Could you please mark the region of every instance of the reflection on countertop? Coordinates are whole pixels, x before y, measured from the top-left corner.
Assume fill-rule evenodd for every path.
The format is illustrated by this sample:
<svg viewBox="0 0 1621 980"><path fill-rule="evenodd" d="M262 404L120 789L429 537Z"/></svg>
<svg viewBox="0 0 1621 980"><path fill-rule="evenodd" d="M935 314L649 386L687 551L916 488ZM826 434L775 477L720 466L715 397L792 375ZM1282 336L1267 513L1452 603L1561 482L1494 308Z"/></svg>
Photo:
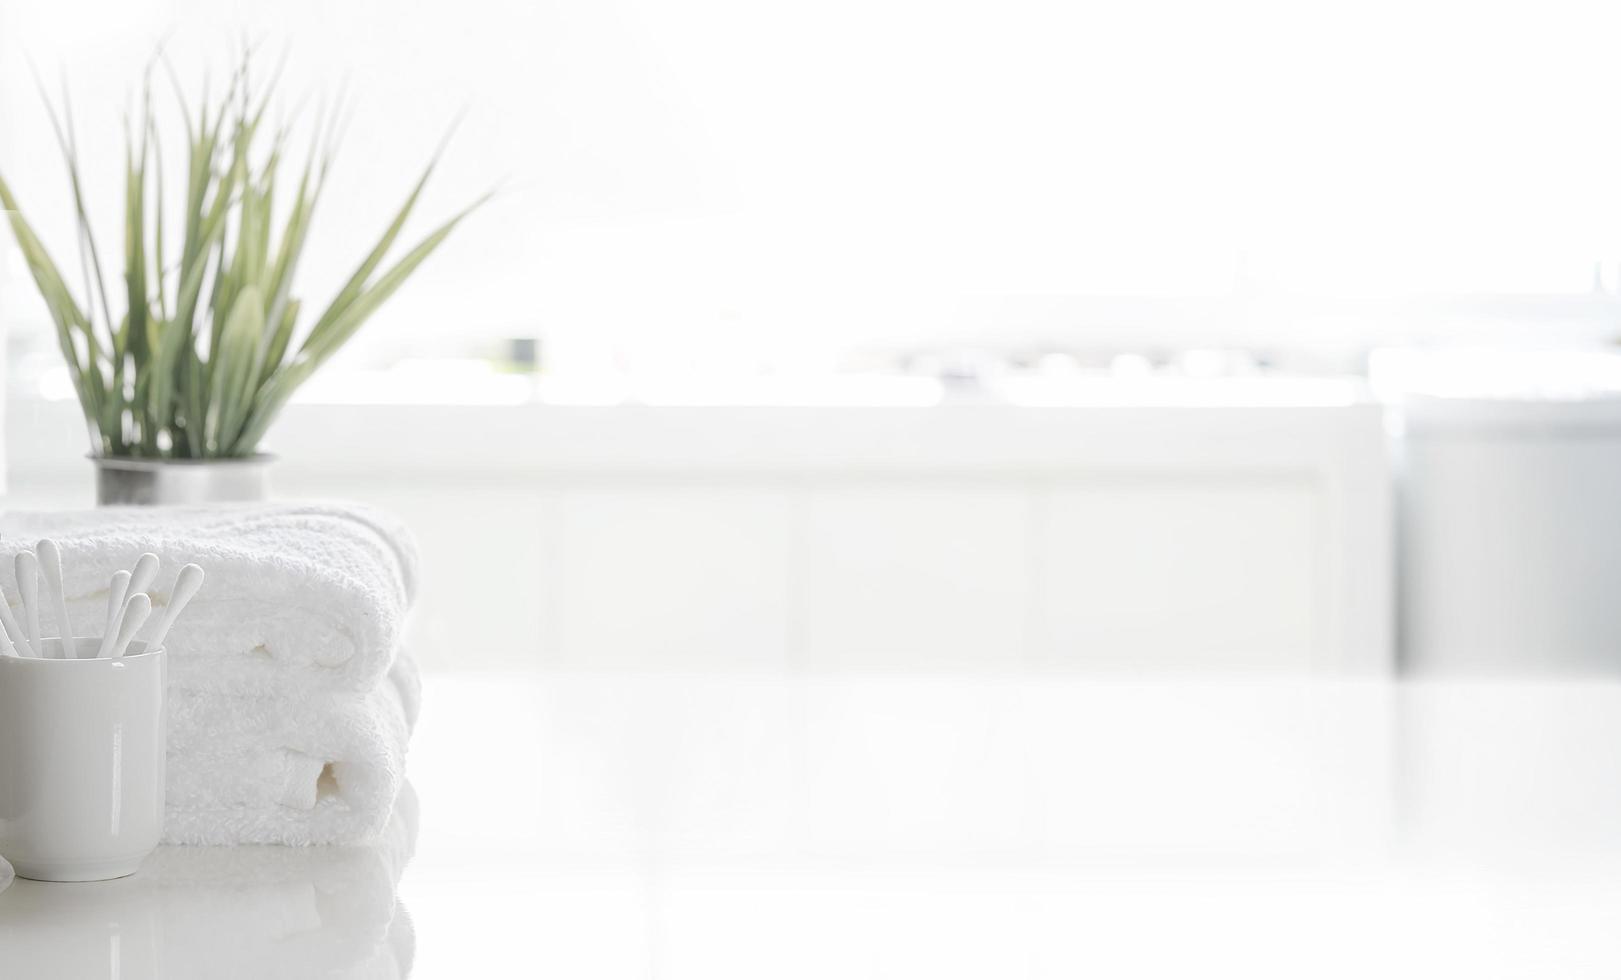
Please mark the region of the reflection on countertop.
<svg viewBox="0 0 1621 980"><path fill-rule="evenodd" d="M1408 682L1043 673L672 673L626 672L431 674L410 770L424 803L413 858L408 833L381 849L164 850L135 878L100 885L50 886L20 881L0 897L0 975L27 977L505 977L1071 977L1075 976L1562 977L1621 973L1613 926L1621 920L1621 684L1605 681Z"/></svg>
<svg viewBox="0 0 1621 980"><path fill-rule="evenodd" d="M381 840L366 847L160 847L132 877L96 883L47 883L19 879L0 895L0 960L4 976L123 980L258 977L402 978L410 974L415 942L411 922L396 894L399 878L415 845L418 819L415 793L407 787Z"/></svg>
<svg viewBox="0 0 1621 980"><path fill-rule="evenodd" d="M1615 975L1621 966L1613 925L1621 920L1621 684L1606 682L1402 682L1041 673L761 673L752 675L618 672L433 677L413 772L436 774L422 842L405 887L419 931L418 976L813 977L1520 977Z"/></svg>

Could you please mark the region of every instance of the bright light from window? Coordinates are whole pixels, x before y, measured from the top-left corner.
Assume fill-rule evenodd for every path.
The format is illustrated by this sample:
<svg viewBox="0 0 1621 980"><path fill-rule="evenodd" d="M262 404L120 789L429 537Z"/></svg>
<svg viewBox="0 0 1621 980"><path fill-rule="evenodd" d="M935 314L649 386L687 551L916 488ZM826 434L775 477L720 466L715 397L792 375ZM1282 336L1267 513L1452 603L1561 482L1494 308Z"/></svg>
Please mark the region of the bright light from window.
<svg viewBox="0 0 1621 980"><path fill-rule="evenodd" d="M864 345L995 339L1012 325L1061 342L1118 323L1041 297L1218 297L1249 292L1327 299L1310 323L1361 323L1357 312L1334 318L1334 297L1442 294L1579 294L1591 288L1596 263L1613 287L1621 251L1621 127L1613 124L1621 9L1603 2L1484 5L1456 0L1381 2L1333 10L1284 0L1169 0L1098 5L1049 0L831 0L808 7L737 0L562 0L541 4L484 0L407 6L309 1L218 5L200 0L132 0L118 10L71 1L9 6L0 16L0 162L24 199L35 202L58 252L70 251L69 213L21 46L48 76L61 67L74 89L93 193L107 248L116 243L122 107L160 36L189 79L225 36L288 40L287 92L330 91L346 76L362 99L306 259L308 292L322 298L340 283L457 110L470 109L424 210L440 215L505 176L511 189L468 227L362 338L380 353L535 334L560 351L581 337L629 353L673 348L797 360ZM1238 337L1247 306L1197 321L1208 345ZM1285 317L1264 330L1309 344L1316 328ZM1133 331L1152 340L1157 322L1150 316Z"/></svg>

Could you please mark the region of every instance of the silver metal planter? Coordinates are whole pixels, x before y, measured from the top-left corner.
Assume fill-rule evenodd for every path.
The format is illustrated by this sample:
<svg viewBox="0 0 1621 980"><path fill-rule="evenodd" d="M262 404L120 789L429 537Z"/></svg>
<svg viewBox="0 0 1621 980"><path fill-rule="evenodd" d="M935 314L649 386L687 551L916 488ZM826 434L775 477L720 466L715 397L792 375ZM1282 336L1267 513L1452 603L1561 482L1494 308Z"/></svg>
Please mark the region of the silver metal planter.
<svg viewBox="0 0 1621 980"><path fill-rule="evenodd" d="M268 468L274 457L266 453L238 459L169 460L116 457L91 457L97 473L97 505L163 505L266 500L269 496Z"/></svg>

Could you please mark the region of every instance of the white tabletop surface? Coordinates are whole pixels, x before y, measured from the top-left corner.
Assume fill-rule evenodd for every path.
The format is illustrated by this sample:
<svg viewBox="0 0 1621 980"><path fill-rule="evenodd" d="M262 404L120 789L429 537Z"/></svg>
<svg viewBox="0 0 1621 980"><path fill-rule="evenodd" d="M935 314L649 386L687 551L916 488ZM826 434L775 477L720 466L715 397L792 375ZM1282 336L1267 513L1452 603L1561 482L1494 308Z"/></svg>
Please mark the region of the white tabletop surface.
<svg viewBox="0 0 1621 980"><path fill-rule="evenodd" d="M0 977L657 977L1538 977L1616 976L1621 962L1621 686L1614 683L1353 683L1020 676L733 676L625 674L431 675L409 769L420 803L420 831L396 892L391 855L374 850L250 848L160 850L134 878L84 886L15 882L0 898Z"/></svg>

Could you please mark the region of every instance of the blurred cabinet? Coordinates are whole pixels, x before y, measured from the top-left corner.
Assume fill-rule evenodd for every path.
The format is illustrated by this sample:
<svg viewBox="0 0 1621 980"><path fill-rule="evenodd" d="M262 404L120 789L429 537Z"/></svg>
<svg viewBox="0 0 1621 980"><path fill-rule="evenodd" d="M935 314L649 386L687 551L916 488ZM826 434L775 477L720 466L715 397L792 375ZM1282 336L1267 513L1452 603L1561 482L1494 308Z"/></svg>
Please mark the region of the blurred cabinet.
<svg viewBox="0 0 1621 980"><path fill-rule="evenodd" d="M1038 659L1047 664L1218 666L1275 666L1306 663L1324 644L1323 604L1327 603L1321 489L1309 475L1253 477L1189 474L1181 476L1055 481L1035 491L1040 530L1035 541Z"/></svg>
<svg viewBox="0 0 1621 980"><path fill-rule="evenodd" d="M1362 404L1341 407L1026 409L997 406L921 409L595 409L294 406L276 432L278 495L356 499L400 512L420 536L424 566L413 634L428 665L490 667L947 670L1182 667L1379 671L1391 666L1392 564L1390 481L1381 411ZM74 454L76 418L13 413L13 508L88 504L89 467ZM50 451L51 466L17 458Z"/></svg>
<svg viewBox="0 0 1621 980"><path fill-rule="evenodd" d="M1552 672L1621 675L1621 524L1611 516L1621 498L1621 401L1511 402L1414 399L1408 406L1401 481L1401 582L1404 664L1418 672Z"/></svg>
<svg viewBox="0 0 1621 980"><path fill-rule="evenodd" d="M554 597L549 625L549 662L569 667L782 668L787 662L788 499L779 491L747 486L688 484L629 486L609 484L560 489L550 518L549 548L543 550Z"/></svg>
<svg viewBox="0 0 1621 980"><path fill-rule="evenodd" d="M791 577L794 584L793 622L797 663L816 666L915 669L1013 666L1023 662L1029 635L1032 570L1031 499L1027 490L1015 483L944 478L933 480L887 480L809 487L795 491L795 527Z"/></svg>

